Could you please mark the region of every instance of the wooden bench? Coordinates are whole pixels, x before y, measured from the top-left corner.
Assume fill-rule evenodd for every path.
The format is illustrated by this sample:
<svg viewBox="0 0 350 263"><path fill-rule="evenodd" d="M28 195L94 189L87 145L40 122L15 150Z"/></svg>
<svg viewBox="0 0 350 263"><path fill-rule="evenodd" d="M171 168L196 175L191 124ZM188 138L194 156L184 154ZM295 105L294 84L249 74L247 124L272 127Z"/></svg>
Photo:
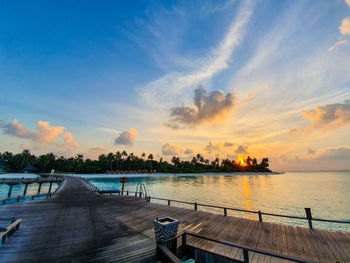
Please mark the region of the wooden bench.
<svg viewBox="0 0 350 263"><path fill-rule="evenodd" d="M4 232L0 232L1 245L6 243L6 239L10 236L17 230L19 229L20 224L22 221L22 219L17 219L17 220L12 223L12 224L8 226Z"/></svg>

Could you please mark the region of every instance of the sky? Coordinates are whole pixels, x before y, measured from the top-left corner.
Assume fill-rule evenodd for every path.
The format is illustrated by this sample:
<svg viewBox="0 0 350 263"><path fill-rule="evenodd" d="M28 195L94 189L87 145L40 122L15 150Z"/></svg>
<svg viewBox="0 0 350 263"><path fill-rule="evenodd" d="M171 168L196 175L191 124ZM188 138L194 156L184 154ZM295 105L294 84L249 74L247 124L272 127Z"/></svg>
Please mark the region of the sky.
<svg viewBox="0 0 350 263"><path fill-rule="evenodd" d="M236 158L240 154L258 158L269 157L271 169L279 171L302 170L327 170L350 169L350 0L315 1L311 0L277 0L153 1L10 1L0 1L0 151L20 152L25 148L38 155L53 151L56 155L73 156L80 153L86 158L97 158L99 154L125 150L136 154L153 153L156 159L177 156L190 160L197 152L208 158Z"/></svg>

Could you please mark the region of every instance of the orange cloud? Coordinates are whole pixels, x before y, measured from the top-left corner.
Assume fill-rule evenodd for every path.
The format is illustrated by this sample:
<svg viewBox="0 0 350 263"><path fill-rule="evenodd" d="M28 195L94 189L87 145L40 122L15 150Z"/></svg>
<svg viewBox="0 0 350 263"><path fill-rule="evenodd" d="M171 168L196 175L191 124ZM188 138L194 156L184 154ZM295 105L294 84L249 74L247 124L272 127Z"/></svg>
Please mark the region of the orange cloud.
<svg viewBox="0 0 350 263"><path fill-rule="evenodd" d="M339 26L340 33L344 35L349 34L350 34L350 17L348 17L344 19L343 20L340 27Z"/></svg>
<svg viewBox="0 0 350 263"><path fill-rule="evenodd" d="M325 106L319 106L314 109L310 110L303 110L302 113L303 117L311 121L312 128L319 129L333 128L337 128L346 124L350 122L350 100L347 100L343 103L330 104Z"/></svg>
<svg viewBox="0 0 350 263"><path fill-rule="evenodd" d="M0 129L2 129L4 133L8 135L26 139L30 139L38 143L55 143L59 146L63 146L70 149L77 147L78 143L74 141L73 135L69 132L64 132L65 127L61 126L51 126L49 122L41 121L37 121L36 131L31 131L18 121L15 118L13 121L8 123L4 123L0 125ZM63 145L57 143L57 138L62 135L64 141Z"/></svg>
<svg viewBox="0 0 350 263"><path fill-rule="evenodd" d="M183 149L181 147L172 145L168 143L164 144L166 145L163 145L161 150L163 155L167 156L176 155L180 155L178 154L182 153Z"/></svg>
<svg viewBox="0 0 350 263"><path fill-rule="evenodd" d="M120 144L121 145L133 145L135 142L136 138L138 134L138 131L133 127L131 127L129 131L125 131L121 132L119 136L115 139L114 144L116 145Z"/></svg>

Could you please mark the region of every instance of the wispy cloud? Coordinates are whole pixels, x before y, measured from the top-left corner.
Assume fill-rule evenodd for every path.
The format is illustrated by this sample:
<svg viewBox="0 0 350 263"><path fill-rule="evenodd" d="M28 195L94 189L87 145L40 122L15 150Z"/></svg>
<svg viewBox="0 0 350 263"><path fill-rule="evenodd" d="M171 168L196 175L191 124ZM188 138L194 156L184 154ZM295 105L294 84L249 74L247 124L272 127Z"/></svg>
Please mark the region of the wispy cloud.
<svg viewBox="0 0 350 263"><path fill-rule="evenodd" d="M243 38L245 31L245 27L249 20L252 14L252 1L244 1L241 6L237 18L233 20L225 37L215 49L213 49L207 57L201 59L201 61L197 68L189 72L172 72L167 74L161 78L146 85L143 92L143 99L151 105L157 105L162 104L168 106L168 102L172 99L174 95L178 95L185 90L192 89L201 84L205 81L209 80L223 70L227 69L232 58L233 53L238 46Z"/></svg>
<svg viewBox="0 0 350 263"><path fill-rule="evenodd" d="M339 41L334 43L328 50L330 52L334 51L338 46L347 44L348 42L348 40L341 40Z"/></svg>

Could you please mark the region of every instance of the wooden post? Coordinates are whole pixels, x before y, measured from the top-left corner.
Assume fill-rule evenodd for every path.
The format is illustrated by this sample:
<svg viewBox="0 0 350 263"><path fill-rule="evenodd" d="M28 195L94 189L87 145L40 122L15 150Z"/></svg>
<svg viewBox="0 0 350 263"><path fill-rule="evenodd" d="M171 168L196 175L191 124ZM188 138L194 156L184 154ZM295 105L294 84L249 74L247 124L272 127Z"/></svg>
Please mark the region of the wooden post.
<svg viewBox="0 0 350 263"><path fill-rule="evenodd" d="M258 212L259 218L259 222L263 222L262 219L262 214L260 210Z"/></svg>
<svg viewBox="0 0 350 263"><path fill-rule="evenodd" d="M42 183L40 181L39 186L37 194L40 194L41 190Z"/></svg>
<svg viewBox="0 0 350 263"><path fill-rule="evenodd" d="M197 202L195 202L194 205L194 210L197 210Z"/></svg>
<svg viewBox="0 0 350 263"><path fill-rule="evenodd" d="M243 253L244 263L249 263L249 257L248 250L247 249L243 249Z"/></svg>
<svg viewBox="0 0 350 263"><path fill-rule="evenodd" d="M9 189L8 196L9 197L11 197L13 185L11 184Z"/></svg>
<svg viewBox="0 0 350 263"><path fill-rule="evenodd" d="M127 189L127 197L129 195L129 191Z"/></svg>
<svg viewBox="0 0 350 263"><path fill-rule="evenodd" d="M23 191L23 196L26 196L28 185L29 184L25 184L24 193Z"/></svg>
<svg viewBox="0 0 350 263"><path fill-rule="evenodd" d="M227 216L227 208L224 208L224 216Z"/></svg>
<svg viewBox="0 0 350 263"><path fill-rule="evenodd" d="M306 216L309 224L309 228L312 229L313 229L312 220L311 208L305 208Z"/></svg>
<svg viewBox="0 0 350 263"><path fill-rule="evenodd" d="M17 198L17 202L20 202L21 195L20 197L20 194Z"/></svg>
<svg viewBox="0 0 350 263"><path fill-rule="evenodd" d="M170 206L171 202L172 201L168 200L168 206Z"/></svg>
<svg viewBox="0 0 350 263"><path fill-rule="evenodd" d="M51 192L52 185L52 181L51 180L49 187L48 194Z"/></svg>

